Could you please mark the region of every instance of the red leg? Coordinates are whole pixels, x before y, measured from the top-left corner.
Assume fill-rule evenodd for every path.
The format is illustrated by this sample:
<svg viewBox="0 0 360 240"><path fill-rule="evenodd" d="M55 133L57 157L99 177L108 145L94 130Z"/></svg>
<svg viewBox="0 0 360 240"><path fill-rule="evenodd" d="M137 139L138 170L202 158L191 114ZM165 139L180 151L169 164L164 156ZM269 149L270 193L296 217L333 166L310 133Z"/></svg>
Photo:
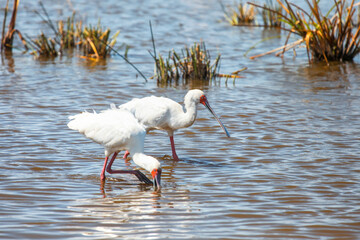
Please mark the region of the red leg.
<svg viewBox="0 0 360 240"><path fill-rule="evenodd" d="M126 151L123 157L123 159L127 159L127 158L130 153L127 151Z"/></svg>
<svg viewBox="0 0 360 240"><path fill-rule="evenodd" d="M111 170L111 167L115 159L118 154L118 152L115 152L112 157L109 163L106 168L106 171L110 173L112 173L108 171Z"/></svg>
<svg viewBox="0 0 360 240"><path fill-rule="evenodd" d="M178 157L175 150L175 146L173 136L170 136L170 139L172 151L173 159L177 161L180 159Z"/></svg>
<svg viewBox="0 0 360 240"><path fill-rule="evenodd" d="M105 159L103 167L101 174L101 181L104 181L105 179L105 170L107 165L108 157L105 157Z"/></svg>
<svg viewBox="0 0 360 240"><path fill-rule="evenodd" d="M153 184L151 180L150 180L142 173L138 170L112 170L111 168L114 161L118 153L116 152L115 152L112 158L106 168L106 171L111 174L117 174L115 173L126 174L133 174L142 182L149 184Z"/></svg>

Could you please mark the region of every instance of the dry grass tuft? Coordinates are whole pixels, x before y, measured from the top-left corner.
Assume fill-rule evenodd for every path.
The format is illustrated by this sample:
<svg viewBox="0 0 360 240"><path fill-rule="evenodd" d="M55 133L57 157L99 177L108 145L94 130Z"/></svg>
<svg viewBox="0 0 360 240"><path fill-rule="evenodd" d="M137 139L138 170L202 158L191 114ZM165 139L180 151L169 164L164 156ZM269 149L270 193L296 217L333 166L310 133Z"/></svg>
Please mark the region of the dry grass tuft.
<svg viewBox="0 0 360 240"><path fill-rule="evenodd" d="M319 7L319 2L315 0L305 0L310 10L308 12L301 8L297 5L286 0L281 1L277 0L285 13L283 13L278 10L269 10L280 15L282 20L289 28L285 29L290 32L285 44L286 45L289 38L290 34L295 34L301 37L299 44L304 42L307 50L309 61L316 60L328 62L331 61L343 61L352 60L360 51L360 26L356 26L352 23L356 12L356 6L353 0L348 5L346 0L342 1L334 0L334 4L330 11L325 14L322 13ZM264 7L251 3L253 5L264 9Z"/></svg>
<svg viewBox="0 0 360 240"><path fill-rule="evenodd" d="M65 22L61 20L58 22L58 28L56 32L56 33L60 39L60 46L61 50L59 51L62 51L62 49L68 49L75 48L76 46L76 42L79 37L78 34L82 28L82 22L75 23L74 21L75 15L75 11L72 16L68 18L66 22Z"/></svg>
<svg viewBox="0 0 360 240"><path fill-rule="evenodd" d="M19 30L15 29L17 11L19 3L19 0L14 0L13 7L12 15L8 27L7 31L5 34L5 29L7 16L9 3L9 0L7 0L6 6L4 10L4 16L2 32L1 45L1 53L3 50L10 51L11 51L13 47L13 40L16 33L19 37L23 44L24 44L25 48L27 48L25 39L23 37Z"/></svg>
<svg viewBox="0 0 360 240"><path fill-rule="evenodd" d="M212 64L210 54L207 50L204 42L195 43L192 47L185 47L179 54L175 50L169 51L167 58L163 58L160 54L158 58L152 55L155 61L155 76L159 84L160 83L171 83L173 82L178 83L180 79L184 80L186 82L192 80L209 81L215 78L219 68L220 58L220 53L216 58Z"/></svg>
<svg viewBox="0 0 360 240"><path fill-rule="evenodd" d="M281 6L281 5L273 3L272 0L268 0L263 6L263 8L261 12L261 14L263 21L263 25L265 28L269 27L274 28L278 28L282 27L283 23L281 20L281 15L279 15L279 11L281 13L283 13L283 9Z"/></svg>
<svg viewBox="0 0 360 240"><path fill-rule="evenodd" d="M117 31L111 38L110 35L111 30L109 29L104 30L99 23L96 27L90 26L86 27L78 33L79 37L79 47L85 56L89 58L96 58L94 59L104 58L110 54L111 48L115 45L117 36L121 31Z"/></svg>
<svg viewBox="0 0 360 240"><path fill-rule="evenodd" d="M232 7L229 7L227 11L220 1L224 12L225 18L232 26L237 26L246 25L254 23L256 15L256 10L254 6L245 3L245 4L241 2L236 4Z"/></svg>
<svg viewBox="0 0 360 240"><path fill-rule="evenodd" d="M43 56L55 56L59 54L63 54L64 50L69 49L77 49L84 55L80 57L92 60L103 59L109 56L116 42L116 38L121 31L117 31L113 36L110 36L111 31L108 27L106 30L98 23L95 27L91 25L84 27L81 21L75 23L75 13L65 21L59 21L56 27L51 20L42 3L40 3L44 14L44 16L37 12L40 16L54 32L55 36L53 39L45 37L42 33L37 39L29 41L31 43L31 47L34 49L33 54Z"/></svg>
<svg viewBox="0 0 360 240"><path fill-rule="evenodd" d="M43 34L42 32L38 37L37 39L31 40L31 43L28 42L34 50L32 53L37 56L48 57L54 57L58 56L58 51L56 48L56 44L55 40L49 37L45 36L44 32Z"/></svg>

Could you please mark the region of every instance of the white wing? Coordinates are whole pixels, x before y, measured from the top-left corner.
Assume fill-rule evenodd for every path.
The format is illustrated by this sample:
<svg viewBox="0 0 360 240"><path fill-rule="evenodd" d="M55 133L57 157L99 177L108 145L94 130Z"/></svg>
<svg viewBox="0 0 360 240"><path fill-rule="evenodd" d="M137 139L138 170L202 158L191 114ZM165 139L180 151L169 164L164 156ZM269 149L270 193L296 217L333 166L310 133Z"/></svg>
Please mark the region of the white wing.
<svg viewBox="0 0 360 240"><path fill-rule="evenodd" d="M108 149L127 149L127 145L132 142L133 142L135 137L145 135L145 130L138 122L131 113L122 110L116 109L111 109L98 113L100 114L84 112L68 118L72 120L67 124L70 129L76 130L83 134L88 138L102 145Z"/></svg>
<svg viewBox="0 0 360 240"><path fill-rule="evenodd" d="M120 109L124 109L133 113L136 118L143 124L144 124L147 129L168 129L170 122L171 115L176 111L183 112L181 105L174 101L170 99L162 97L150 96L152 97L147 97L139 99L135 98L129 102L119 106Z"/></svg>

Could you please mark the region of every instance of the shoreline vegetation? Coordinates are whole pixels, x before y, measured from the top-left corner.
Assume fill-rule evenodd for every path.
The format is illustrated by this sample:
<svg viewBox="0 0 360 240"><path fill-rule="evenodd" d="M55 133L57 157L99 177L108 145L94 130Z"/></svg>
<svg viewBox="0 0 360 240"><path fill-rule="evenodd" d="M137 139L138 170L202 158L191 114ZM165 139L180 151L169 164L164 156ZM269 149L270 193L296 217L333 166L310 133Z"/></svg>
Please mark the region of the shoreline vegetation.
<svg viewBox="0 0 360 240"><path fill-rule="evenodd" d="M318 61L322 61L328 64L332 61L352 61L355 56L360 53L360 2L355 3L355 0L348 1L346 0L340 1L334 0L332 6L328 12L323 14L318 3L322 0L305 0L308 10L303 9L298 5L288 0L276 0L275 4L270 0L262 6L253 2L242 3L242 2L236 4L228 10L220 3L227 21L233 26L251 26L269 28L267 27L277 28L289 33L283 46L267 52L249 57L252 59L276 52L276 56L283 56L286 51L291 50L295 50L300 45L305 44L305 46L309 62ZM290 35L295 35L301 38L289 44ZM259 24L256 18L259 12L261 13L263 24Z"/></svg>
<svg viewBox="0 0 360 240"><path fill-rule="evenodd" d="M149 52L154 61L155 68L154 75L150 78L157 80L158 85L164 86L173 85L179 85L180 80L182 84L187 84L191 81L210 82L218 78L226 78L225 83L227 83L228 79L232 78L235 83L235 78L242 78L239 73L247 69L246 67L230 74L219 74L220 66L220 60L222 54L218 53L214 61L212 61L210 53L207 49L204 42L200 40L200 43L195 42L192 47L185 46L180 52L177 52L173 49L169 51L166 58L156 51L156 46L152 29L152 25L150 20L149 24L153 48L153 52Z"/></svg>
<svg viewBox="0 0 360 240"><path fill-rule="evenodd" d="M54 33L54 37L48 37L42 32L38 37L27 42L32 50L31 54L35 55L36 57L40 56L55 57L58 55L63 55L65 50L77 50L82 58L96 61L100 59L104 59L109 56L112 49L116 43L116 39L120 32L119 30L112 36L110 36L111 30L102 26L99 19L97 26L87 25L89 26L84 26L82 21L75 22L76 12L73 12L72 16L68 17L66 21L61 20L55 25L49 16L43 4L39 2L43 12L43 15L36 11L37 14L41 17Z"/></svg>
<svg viewBox="0 0 360 240"><path fill-rule="evenodd" d="M25 52L29 52L37 58L52 58L65 55L67 50L76 51L80 54L80 58L96 61L107 58L113 52L123 58L129 64L147 81L147 79L139 70L135 65L128 60L127 55L129 47L125 46L125 54L123 55L117 52L114 48L119 31L110 37L111 29L102 27L99 21L96 26L89 25L84 27L82 21L75 21L76 15L74 11L71 17L68 17L65 21L61 20L54 24L46 10L42 2L39 2L42 12L34 11L47 25L54 34L50 37L42 32L34 39L29 38L25 39L18 30L15 29L16 15L19 3L19 0L14 0L14 7L12 16L6 35L5 32L6 21L8 10L9 0L7 0L4 17L1 49L11 53L13 46L14 33L18 34L25 48ZM156 72L152 78L156 78L158 83L174 84L178 84L181 78L186 84L190 81L205 81L209 82L217 77L226 78L226 83L230 77L231 79L242 78L238 74L246 69L246 67L231 74L222 74L218 73L220 66L220 53L211 64L210 53L206 48L204 42L195 43L193 47L185 47L179 54L173 50L169 52L167 59L158 54L159 58L157 58L151 25L150 26L154 50L154 55L150 53L154 59Z"/></svg>
<svg viewBox="0 0 360 240"><path fill-rule="evenodd" d="M225 6L220 0L219 2L223 11L225 20L232 26L246 27L250 26L252 27L275 28L279 28L283 27L283 22L281 21L279 13L282 13L282 7L278 3L274 3L273 0L268 0L260 7L264 9L258 10L259 5L255 5L251 2L244 3L241 1L234 4L230 6ZM262 23L258 23L260 22L258 18L262 19Z"/></svg>
<svg viewBox="0 0 360 240"><path fill-rule="evenodd" d="M328 64L332 61L351 61L360 51L360 2L355 4L355 0L334 1L333 5L327 13L323 14L320 9L319 4L320 0L306 0L307 10L288 0L268 0L265 4L259 5L253 2L239 3L227 8L219 1L226 20L233 26L247 27L252 26L279 29L288 33L284 45L271 51L248 57L253 59L276 52L275 56L282 56L289 50L294 50L301 45L305 45L309 63L316 61L322 61ZM51 37L42 32L36 38L24 37L16 26L16 18L20 0L14 0L9 24L6 26L9 10L9 0L7 0L4 10L4 20L2 26L1 53L8 53L12 51L14 38L17 34L25 49L25 52L29 52L37 58L41 57L52 58L65 55L67 51L77 51L80 57L95 62L108 57L114 52L120 56L137 71L147 81L146 77L127 58L129 47L125 46L125 55L118 53L114 48L120 31L116 31L113 35L111 30L102 26L99 20L97 25L84 26L83 21L77 21L75 12L65 20L60 20L55 24L50 18L42 2L38 2L42 12L35 11L48 26L52 32ZM155 75L150 79L156 79L159 84L177 84L182 83L186 84L190 81L211 81L217 78L235 79L242 78L238 74L247 68L242 69L229 74L219 74L221 53L218 53L216 58L212 60L203 40L190 47L186 46L178 52L173 49L164 56L157 52L150 22L151 37L153 46L153 52L149 51L155 63ZM293 35L298 36L295 41L289 42ZM263 24L257 23L259 16Z"/></svg>
<svg viewBox="0 0 360 240"><path fill-rule="evenodd" d="M111 37L111 30L100 25L100 19L96 26L83 26L82 21L75 22L75 11L70 18L69 16L66 21L61 20L56 24L51 20L42 2L39 3L43 13L35 12L49 27L53 31L53 35L51 37L42 32L37 37L33 39L29 37L23 37L19 30L15 28L16 18L19 2L19 0L14 0L12 16L6 32L6 25L7 15L9 11L9 0L7 0L4 15L1 46L1 52L6 51L10 51L14 48L13 41L16 33L18 35L24 46L25 50L36 57L56 57L60 55L64 55L64 50L78 50L82 58L93 60L104 59L110 55L111 50L115 45L117 36L119 35L120 31L115 32Z"/></svg>
<svg viewBox="0 0 360 240"><path fill-rule="evenodd" d="M19 0L14 0L13 9L10 21L6 32L6 23L7 17L9 10L9 0L7 0L6 5L4 9L4 18L2 28L1 46L0 48L2 53L6 51L8 52L12 50L13 41L15 34L17 34L27 50L26 41L19 30L15 28L16 22L17 11L19 3Z"/></svg>

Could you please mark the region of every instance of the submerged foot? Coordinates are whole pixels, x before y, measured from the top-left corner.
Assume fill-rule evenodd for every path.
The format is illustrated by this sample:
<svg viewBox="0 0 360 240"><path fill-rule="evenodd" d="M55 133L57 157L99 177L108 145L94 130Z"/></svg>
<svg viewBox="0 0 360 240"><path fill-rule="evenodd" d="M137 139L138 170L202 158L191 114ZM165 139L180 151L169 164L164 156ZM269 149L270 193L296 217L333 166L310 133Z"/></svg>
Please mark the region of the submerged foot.
<svg viewBox="0 0 360 240"><path fill-rule="evenodd" d="M123 159L127 159L128 155L129 155L131 154L127 151L126 151L123 157Z"/></svg>
<svg viewBox="0 0 360 240"><path fill-rule="evenodd" d="M176 153L174 155L173 153L173 158L175 161L179 161L179 159Z"/></svg>

